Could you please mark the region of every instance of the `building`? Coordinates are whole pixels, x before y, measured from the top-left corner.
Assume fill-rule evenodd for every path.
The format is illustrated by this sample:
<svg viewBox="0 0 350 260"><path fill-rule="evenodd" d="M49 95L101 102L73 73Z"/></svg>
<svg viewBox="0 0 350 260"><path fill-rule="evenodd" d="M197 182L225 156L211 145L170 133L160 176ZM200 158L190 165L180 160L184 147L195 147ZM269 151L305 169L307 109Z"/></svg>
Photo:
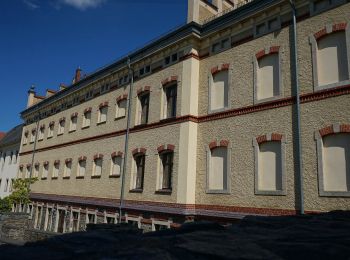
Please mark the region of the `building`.
<svg viewBox="0 0 350 260"><path fill-rule="evenodd" d="M0 140L0 198L3 198L11 194L12 188L12 182L16 177L18 172L19 152L21 143L22 129L22 125L18 125L5 134Z"/></svg>
<svg viewBox="0 0 350 260"><path fill-rule="evenodd" d="M56 92L48 90L45 97L37 96L33 88L29 91L28 108L20 114L25 121L21 147L21 165L18 177L28 177L33 166L33 176L39 177L39 181L32 185L33 214L36 228L61 232L83 230L87 223L117 223L121 209L121 219L143 228L155 230L177 226L186 221L201 219L214 219L226 222L249 215L278 215L350 209L350 83L349 79L350 67L349 24L350 4L347 0L295 1L297 26L293 26L293 10L289 1L273 0L254 0L245 2L189 0L188 23L112 64L85 77L81 77L81 69L77 70L72 84ZM292 36L295 27L298 39ZM34 151L34 165L30 164Z"/></svg>

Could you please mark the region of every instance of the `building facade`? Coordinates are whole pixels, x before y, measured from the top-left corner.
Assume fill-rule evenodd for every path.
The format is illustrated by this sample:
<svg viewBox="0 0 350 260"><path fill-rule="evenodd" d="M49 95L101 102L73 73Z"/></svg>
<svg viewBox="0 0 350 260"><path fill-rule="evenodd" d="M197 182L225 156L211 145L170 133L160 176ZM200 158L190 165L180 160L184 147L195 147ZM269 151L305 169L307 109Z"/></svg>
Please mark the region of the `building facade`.
<svg viewBox="0 0 350 260"><path fill-rule="evenodd" d="M347 0L295 1L297 26L293 27L292 7L288 1L270 0L254 0L245 2L189 0L188 23L124 58L82 79L80 69L77 70L73 84L67 87L61 86L59 92L48 90L45 97L37 96L33 89L29 90L28 107L21 115L25 122L21 144L19 177L29 177L30 173L39 179L32 187L33 214L36 228L59 232L69 232L84 229L87 223L117 223L121 208L121 219L143 228L155 230L177 226L184 222L199 219L215 219L226 222L252 214L265 215L295 214L299 211L316 212L350 209L350 27L349 23L350 5ZM297 28L297 45L293 43L293 28ZM297 82L300 90L300 99L296 95ZM34 162L30 164L34 152Z"/></svg>
<svg viewBox="0 0 350 260"><path fill-rule="evenodd" d="M16 177L18 172L19 158L19 154L21 142L22 130L23 125L18 125L5 134L0 141L0 198L3 198L11 194L12 190L12 182Z"/></svg>

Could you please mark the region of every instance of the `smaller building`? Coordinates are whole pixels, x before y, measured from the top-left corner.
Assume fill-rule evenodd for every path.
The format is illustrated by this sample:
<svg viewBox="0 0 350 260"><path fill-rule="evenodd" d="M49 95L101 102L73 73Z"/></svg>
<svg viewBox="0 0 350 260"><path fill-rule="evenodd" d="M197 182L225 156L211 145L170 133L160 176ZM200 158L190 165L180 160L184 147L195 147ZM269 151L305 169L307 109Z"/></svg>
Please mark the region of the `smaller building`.
<svg viewBox="0 0 350 260"><path fill-rule="evenodd" d="M22 130L23 125L22 124L15 127L5 134L3 138L0 139L0 198L3 198L9 195L12 191L12 183L15 178L18 171L18 166L19 158L18 158L20 146Z"/></svg>

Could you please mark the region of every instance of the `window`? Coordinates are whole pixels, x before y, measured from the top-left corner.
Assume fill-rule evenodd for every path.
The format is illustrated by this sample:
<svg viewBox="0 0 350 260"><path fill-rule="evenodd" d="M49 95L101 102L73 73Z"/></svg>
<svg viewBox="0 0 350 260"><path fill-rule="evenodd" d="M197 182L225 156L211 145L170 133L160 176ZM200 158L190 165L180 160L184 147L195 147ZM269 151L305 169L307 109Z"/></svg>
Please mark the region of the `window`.
<svg viewBox="0 0 350 260"><path fill-rule="evenodd" d="M89 127L91 122L91 111L86 111L83 116L83 122L82 127L85 128Z"/></svg>
<svg viewBox="0 0 350 260"><path fill-rule="evenodd" d="M43 167L42 178L42 179L46 179L48 175L49 168L49 164L47 163L45 163Z"/></svg>
<svg viewBox="0 0 350 260"><path fill-rule="evenodd" d="M315 78L316 88L334 87L334 84L341 82L345 82L349 80L348 58L346 38L346 34L345 31L337 31L322 37L317 40L316 57L314 57L316 60Z"/></svg>
<svg viewBox="0 0 350 260"><path fill-rule="evenodd" d="M255 193L264 195L284 195L283 190L284 190L283 186L283 175L284 167L283 169L282 146L281 141L266 141L268 142L263 142L257 145L256 149L257 161L257 166L255 180Z"/></svg>
<svg viewBox="0 0 350 260"><path fill-rule="evenodd" d="M81 159L80 161L79 159L78 171L77 176L80 177L84 177L86 169L86 159Z"/></svg>
<svg viewBox="0 0 350 260"><path fill-rule="evenodd" d="M212 45L211 52L213 53L217 53L221 51L223 51L229 48L230 48L231 45L230 38L226 38L221 40L217 42L216 42L213 44Z"/></svg>
<svg viewBox="0 0 350 260"><path fill-rule="evenodd" d="M93 96L93 90L89 90L91 91L86 92L85 96L85 100L91 99Z"/></svg>
<svg viewBox="0 0 350 260"><path fill-rule="evenodd" d="M18 178L24 178L25 177L24 174L24 167L22 165L19 167L19 171Z"/></svg>
<svg viewBox="0 0 350 260"><path fill-rule="evenodd" d="M51 122L48 129L48 134L47 138L49 138L53 137L54 131L54 123Z"/></svg>
<svg viewBox="0 0 350 260"><path fill-rule="evenodd" d="M142 76L150 73L151 72L150 65L148 65L139 69L139 75Z"/></svg>
<svg viewBox="0 0 350 260"><path fill-rule="evenodd" d="M13 185L14 179L11 179L9 185L9 192L12 192L13 190Z"/></svg>
<svg viewBox="0 0 350 260"><path fill-rule="evenodd" d="M222 193L229 192L229 164L228 147L224 146L218 146L212 148L208 153L208 164L207 187L207 193Z"/></svg>
<svg viewBox="0 0 350 260"><path fill-rule="evenodd" d="M171 190L172 188L172 183L173 163L173 153L172 151L168 151L166 150L160 154L161 168L159 169L161 169L159 177L159 189L162 190Z"/></svg>
<svg viewBox="0 0 350 260"><path fill-rule="evenodd" d="M145 155L141 153L134 155L134 163L135 161L134 168L133 181L132 185L132 189L141 190L143 189L144 176L145 164Z"/></svg>
<svg viewBox="0 0 350 260"><path fill-rule="evenodd" d="M64 134L65 122L64 118L63 120L62 118L59 123L58 132L57 134L60 135Z"/></svg>
<svg viewBox="0 0 350 260"><path fill-rule="evenodd" d="M350 196L350 134L346 132L339 132L334 134L317 137L318 160L319 186L320 196Z"/></svg>
<svg viewBox="0 0 350 260"><path fill-rule="evenodd" d="M88 213L87 216L86 220L86 224L96 224L96 214L94 214Z"/></svg>
<svg viewBox="0 0 350 260"><path fill-rule="evenodd" d="M255 101L266 101L270 99L274 99L280 95L280 76L279 57L279 53L271 53L258 58L257 63L256 72L255 95Z"/></svg>
<svg viewBox="0 0 350 260"><path fill-rule="evenodd" d="M76 232L79 231L79 219L80 218L79 214L80 216L79 212L72 211L72 232Z"/></svg>
<svg viewBox="0 0 350 260"><path fill-rule="evenodd" d="M24 134L23 139L23 144L27 144L28 140L28 132L27 130Z"/></svg>
<svg viewBox="0 0 350 260"><path fill-rule="evenodd" d="M139 119L138 124L146 124L148 123L149 105L149 96L150 98L149 92L146 93L139 96L139 116L138 114Z"/></svg>
<svg viewBox="0 0 350 260"><path fill-rule="evenodd" d="M31 172L31 165L27 165L26 167L26 171L25 178L30 178Z"/></svg>
<svg viewBox="0 0 350 260"><path fill-rule="evenodd" d="M106 122L107 118L108 106L103 106L99 108L98 123L102 123Z"/></svg>
<svg viewBox="0 0 350 260"><path fill-rule="evenodd" d="M34 169L34 173L33 177L36 178L39 176L39 169L40 165L39 164L35 164Z"/></svg>
<svg viewBox="0 0 350 260"><path fill-rule="evenodd" d="M100 92L101 94L109 91L110 87L110 84L108 83L104 84L100 87Z"/></svg>
<svg viewBox="0 0 350 260"><path fill-rule="evenodd" d="M314 15L331 8L339 4L345 3L347 1L341 0L314 0L312 1L311 2L311 15Z"/></svg>
<svg viewBox="0 0 350 260"><path fill-rule="evenodd" d="M228 108L229 104L229 94L228 81L229 77L228 70L222 70L212 75L210 81L210 92L209 96L210 96L209 112L221 110L227 108Z"/></svg>
<svg viewBox="0 0 350 260"><path fill-rule="evenodd" d="M164 112L164 118L169 118L176 117L177 98L177 86L176 84L164 88L165 97Z"/></svg>
<svg viewBox="0 0 350 260"><path fill-rule="evenodd" d="M9 183L9 179L6 179L4 190L4 192L7 192Z"/></svg>
<svg viewBox="0 0 350 260"><path fill-rule="evenodd" d="M58 178L60 166L60 163L59 162L55 162L54 164L52 178Z"/></svg>
<svg viewBox="0 0 350 260"><path fill-rule="evenodd" d="M30 143L34 143L35 142L36 134L36 130L32 130L31 134Z"/></svg>
<svg viewBox="0 0 350 260"><path fill-rule="evenodd" d="M52 231L53 225L53 209L51 208L47 208L46 215L45 225L44 230L47 231Z"/></svg>
<svg viewBox="0 0 350 260"><path fill-rule="evenodd" d="M113 176L120 176L121 172L122 162L122 157L120 156L114 156L112 157L111 166L111 170L110 175Z"/></svg>
<svg viewBox="0 0 350 260"><path fill-rule="evenodd" d="M64 176L64 177L69 178L71 174L72 166L72 161L71 159L67 159L65 163Z"/></svg>
<svg viewBox="0 0 350 260"><path fill-rule="evenodd" d="M108 224L116 224L117 223L116 218L117 217L106 216L105 219L105 223Z"/></svg>
<svg viewBox="0 0 350 260"><path fill-rule="evenodd" d="M41 126L39 130L38 140L43 140L44 138L45 127L43 126Z"/></svg>
<svg viewBox="0 0 350 260"><path fill-rule="evenodd" d="M13 156L13 152L10 153L9 164L12 164Z"/></svg>
<svg viewBox="0 0 350 260"><path fill-rule="evenodd" d="M274 17L272 18L267 20L256 25L255 26L255 37L261 36L263 35L279 29L281 28L281 22L279 17Z"/></svg>
<svg viewBox="0 0 350 260"><path fill-rule="evenodd" d="M99 158L94 159L94 163L93 172L92 176L101 176L102 172L102 168L103 160L101 157Z"/></svg>
<svg viewBox="0 0 350 260"><path fill-rule="evenodd" d="M164 64L167 65L165 66L170 65L178 61L178 55L179 54L175 53L169 56L165 57L164 62Z"/></svg>
<svg viewBox="0 0 350 260"><path fill-rule="evenodd" d="M116 118L124 117L126 114L127 99L122 99L117 102L116 109Z"/></svg>
<svg viewBox="0 0 350 260"><path fill-rule="evenodd" d="M69 131L71 132L76 131L77 127L77 124L78 116L79 115L76 114L72 115L70 123Z"/></svg>

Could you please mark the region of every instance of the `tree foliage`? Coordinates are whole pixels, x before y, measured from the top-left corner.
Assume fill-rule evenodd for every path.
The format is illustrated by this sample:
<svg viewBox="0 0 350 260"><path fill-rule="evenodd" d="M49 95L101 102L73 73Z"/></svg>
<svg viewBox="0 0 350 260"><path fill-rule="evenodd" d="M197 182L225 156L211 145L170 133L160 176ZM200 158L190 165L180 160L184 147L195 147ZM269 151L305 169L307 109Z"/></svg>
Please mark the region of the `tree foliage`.
<svg viewBox="0 0 350 260"><path fill-rule="evenodd" d="M11 201L9 197L6 197L2 199L0 197L0 213L4 213L12 211L11 210L11 205L12 205Z"/></svg>
<svg viewBox="0 0 350 260"><path fill-rule="evenodd" d="M28 178L24 179L15 179L12 184L13 190L12 194L9 197L11 204L15 203L18 204L26 204L30 203L29 195L30 193L30 185L37 181L37 178Z"/></svg>

